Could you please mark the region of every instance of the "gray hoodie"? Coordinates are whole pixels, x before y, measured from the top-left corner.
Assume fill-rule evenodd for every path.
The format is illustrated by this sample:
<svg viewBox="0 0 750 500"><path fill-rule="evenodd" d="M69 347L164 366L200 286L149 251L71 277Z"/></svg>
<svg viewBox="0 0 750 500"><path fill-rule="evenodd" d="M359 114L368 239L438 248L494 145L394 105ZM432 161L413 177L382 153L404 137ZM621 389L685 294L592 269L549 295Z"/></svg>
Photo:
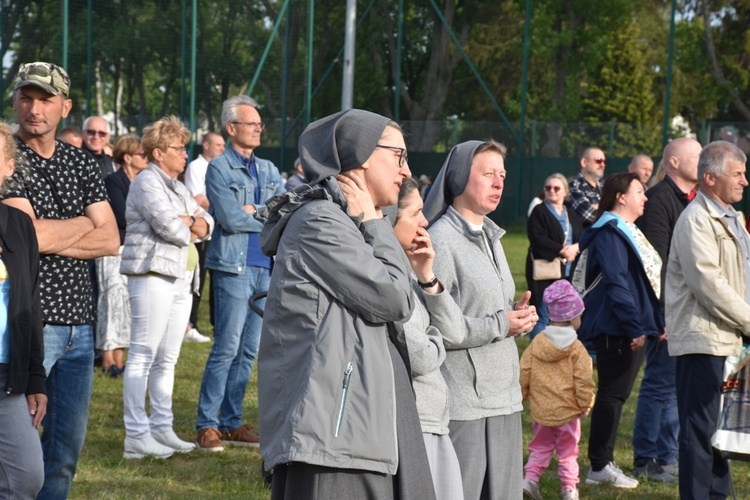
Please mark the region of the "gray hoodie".
<svg viewBox="0 0 750 500"><path fill-rule="evenodd" d="M472 420L523 411L522 403L518 351L514 339L507 336L509 327L506 312L512 310L515 291L515 285L500 240L505 232L485 216L482 231L474 231L452 206L428 229L436 252L434 270L447 292L436 295L423 294L433 322L443 336L447 353L442 371L450 392L450 420ZM484 241L485 235L489 242L493 255L488 255Z"/></svg>
<svg viewBox="0 0 750 500"><path fill-rule="evenodd" d="M448 389L440 369L446 357L446 353L441 334L435 326L430 324L430 316L422 297L425 293L417 284L416 277L412 278L414 293L418 300L415 300L415 308L410 318L403 326L403 334L408 349L408 353L412 374L412 383L415 394L419 418L423 433L430 433L440 435L448 434L449 412Z"/></svg>

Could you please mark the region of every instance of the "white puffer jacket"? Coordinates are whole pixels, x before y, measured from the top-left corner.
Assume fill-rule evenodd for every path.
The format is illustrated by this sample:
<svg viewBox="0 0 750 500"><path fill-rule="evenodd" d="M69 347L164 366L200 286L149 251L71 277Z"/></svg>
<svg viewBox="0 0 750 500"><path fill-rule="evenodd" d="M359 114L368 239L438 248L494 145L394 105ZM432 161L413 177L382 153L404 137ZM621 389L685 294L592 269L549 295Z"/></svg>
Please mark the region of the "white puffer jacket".
<svg viewBox="0 0 750 500"><path fill-rule="evenodd" d="M199 207L183 183L169 176L160 168L151 162L147 169L140 173L131 184L126 203L126 234L122 256L120 272L127 275L138 275L153 273L178 278L183 278L187 269L188 257L188 246L190 242L190 229L179 217L185 215L196 215L204 218L209 226L209 236L214 226L213 218Z"/></svg>

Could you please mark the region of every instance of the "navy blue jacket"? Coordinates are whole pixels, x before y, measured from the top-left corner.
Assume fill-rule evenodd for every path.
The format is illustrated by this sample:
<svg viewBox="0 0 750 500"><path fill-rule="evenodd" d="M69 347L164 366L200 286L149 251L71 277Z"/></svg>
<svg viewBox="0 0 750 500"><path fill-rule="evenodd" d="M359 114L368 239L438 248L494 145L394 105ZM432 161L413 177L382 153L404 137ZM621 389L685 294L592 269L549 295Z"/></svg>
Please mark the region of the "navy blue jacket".
<svg viewBox="0 0 750 500"><path fill-rule="evenodd" d="M600 227L591 226L584 231L579 241L581 251L588 248L586 279L587 288L598 275L602 273L602 282L584 298L585 309L578 335L581 340L589 340L603 335L616 336L625 336L633 340L645 334L657 336L663 333L664 323L661 306L646 274L637 250L627 235L618 228L615 220L611 220Z"/></svg>

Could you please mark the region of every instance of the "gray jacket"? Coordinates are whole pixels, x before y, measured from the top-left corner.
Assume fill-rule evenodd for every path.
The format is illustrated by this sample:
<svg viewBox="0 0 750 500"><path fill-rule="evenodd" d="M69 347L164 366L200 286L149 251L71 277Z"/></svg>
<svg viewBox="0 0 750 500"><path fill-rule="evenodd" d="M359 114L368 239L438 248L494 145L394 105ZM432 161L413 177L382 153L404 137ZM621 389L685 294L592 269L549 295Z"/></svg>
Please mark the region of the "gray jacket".
<svg viewBox="0 0 750 500"><path fill-rule="evenodd" d="M278 464L295 461L337 468L352 468L395 475L398 465L393 371L388 349L390 323L403 320L411 314L413 300L406 258L387 220L372 220L362 223L347 214L344 196L335 180L329 179L325 189L317 187L299 194L291 192L279 195L268 204L269 218L261 234L261 245L265 254L277 255L266 303L258 359L258 391L261 452L267 470Z"/></svg>
<svg viewBox="0 0 750 500"><path fill-rule="evenodd" d="M415 308L410 318L403 326L403 335L407 346L412 373L412 381L422 432L441 435L448 434L449 412L448 388L440 370L442 364L446 357L446 353L442 337L438 329L430 324L430 315L421 297L424 293L414 278L413 285L415 294L419 300L415 300Z"/></svg>
<svg viewBox="0 0 750 500"><path fill-rule="evenodd" d="M506 312L512 310L515 291L515 285L500 240L505 232L485 216L482 230L489 240L493 255L488 255L481 231L474 231L452 206L429 230L436 253L434 270L447 292L436 295L423 294L434 324L443 336L447 354L441 371L449 388L451 400L449 417L453 420L472 420L522 411L522 399L519 378L519 357L515 341L507 335L509 327Z"/></svg>
<svg viewBox="0 0 750 500"><path fill-rule="evenodd" d="M209 226L209 235L214 225L212 217L201 209L181 182L168 176L163 170L151 162L148 167L132 181L126 203L126 235L122 253L120 270L121 274L136 275L151 273L184 279L188 260L188 246L190 242L190 229L179 217L183 215L193 215L197 211L205 219Z"/></svg>

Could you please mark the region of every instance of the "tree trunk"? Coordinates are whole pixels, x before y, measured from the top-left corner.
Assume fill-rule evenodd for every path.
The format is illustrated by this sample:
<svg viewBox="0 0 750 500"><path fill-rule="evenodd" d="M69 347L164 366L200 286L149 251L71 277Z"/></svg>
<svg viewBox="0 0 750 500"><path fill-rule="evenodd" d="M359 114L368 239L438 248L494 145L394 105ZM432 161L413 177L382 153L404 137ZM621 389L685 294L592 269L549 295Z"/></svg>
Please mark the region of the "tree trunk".
<svg viewBox="0 0 750 500"><path fill-rule="evenodd" d="M409 113L409 119L413 122L427 122L420 125L415 124L411 132L411 148L415 151L432 151L439 137L442 126L441 115L449 91L454 69L462 58L458 50L451 51L453 41L448 31L442 23L437 13L433 13L434 24L439 27L432 41L430 56L425 79L426 83L421 100L409 93L415 91L406 85L401 85L401 95L403 102ZM455 0L445 0L442 14L448 25L452 26L456 10ZM389 38L389 46L391 57L392 78L395 82L396 48L393 38ZM467 23L463 21L459 38L460 43L464 45L468 37L469 28ZM393 28L390 18L386 16L389 32L393 33Z"/></svg>
<svg viewBox="0 0 750 500"><path fill-rule="evenodd" d="M750 122L750 109L737 92L734 86L726 79L720 66L717 58L715 46L711 29L710 15L708 3L704 1L700 6L704 23L704 28L706 47L709 56L711 71L713 77L717 84L726 89L732 103L735 107L746 120Z"/></svg>
<svg viewBox="0 0 750 500"><path fill-rule="evenodd" d="M569 69L569 61L572 48L570 41L557 48L557 54L555 68L555 77L552 100L552 109L558 111L556 120L563 118L559 112L564 101L567 89L567 81ZM555 122L548 125L545 143L542 147L542 156L553 157L558 157L560 153L563 130L562 123ZM572 32L577 26L577 17L573 8L571 0L566 0L563 11L559 13L554 25L554 31L559 35L566 29Z"/></svg>
<svg viewBox="0 0 750 500"><path fill-rule="evenodd" d="M103 85L102 83L101 68L101 60L96 60L95 65L95 89L96 111L96 116L102 116L104 112L102 89Z"/></svg>

